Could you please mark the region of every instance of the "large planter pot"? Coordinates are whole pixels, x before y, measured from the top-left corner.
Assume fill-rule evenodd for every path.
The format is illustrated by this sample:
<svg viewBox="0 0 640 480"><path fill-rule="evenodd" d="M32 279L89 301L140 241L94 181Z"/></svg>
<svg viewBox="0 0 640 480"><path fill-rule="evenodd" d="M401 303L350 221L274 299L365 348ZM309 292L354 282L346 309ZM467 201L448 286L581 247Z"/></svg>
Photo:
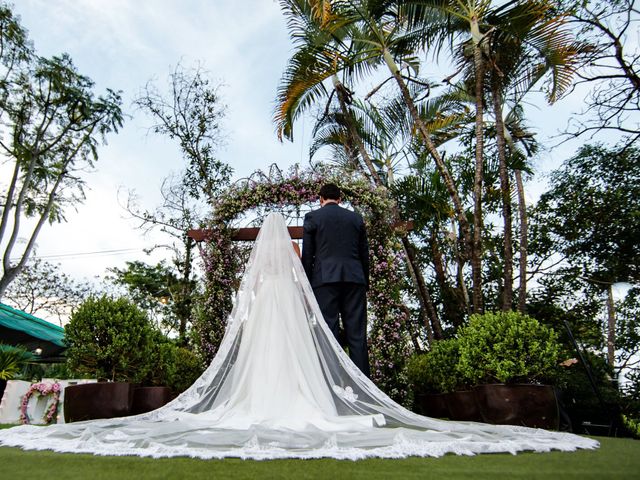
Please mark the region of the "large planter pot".
<svg viewBox="0 0 640 480"><path fill-rule="evenodd" d="M131 414L139 414L151 411L161 407L170 401L171 397L171 392L170 388L161 386L154 386L150 387L136 387L133 391L133 400L131 410Z"/></svg>
<svg viewBox="0 0 640 480"><path fill-rule="evenodd" d="M446 394L446 398L450 419L460 421L480 421L482 420L474 392L473 390L465 390L461 391L457 391Z"/></svg>
<svg viewBox="0 0 640 480"><path fill-rule="evenodd" d="M484 422L494 424L506 424L549 429L559 429L559 411L555 392L552 386L546 385L516 384L512 385L506 384L488 384L474 387L477 397L481 415Z"/></svg>
<svg viewBox="0 0 640 480"><path fill-rule="evenodd" d="M65 388L64 403L64 414L66 423L85 420L126 416L130 414L133 397L133 389L131 384L126 382L100 382L69 386Z"/></svg>
<svg viewBox="0 0 640 480"><path fill-rule="evenodd" d="M434 418L449 418L449 411L447 405L447 398L446 394L432 394L416 393L414 396L414 405L416 412L422 415Z"/></svg>

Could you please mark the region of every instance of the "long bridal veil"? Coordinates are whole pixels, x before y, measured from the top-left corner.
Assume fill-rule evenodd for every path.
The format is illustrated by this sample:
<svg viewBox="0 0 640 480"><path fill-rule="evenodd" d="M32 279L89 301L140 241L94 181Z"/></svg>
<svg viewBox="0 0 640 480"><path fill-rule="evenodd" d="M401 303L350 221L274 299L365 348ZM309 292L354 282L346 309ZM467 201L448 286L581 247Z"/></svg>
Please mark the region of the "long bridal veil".
<svg viewBox="0 0 640 480"><path fill-rule="evenodd" d="M283 216L271 213L264 222L249 259L219 351L203 375L186 391L164 407L143 415L40 427L22 426L0 431L0 444L35 449L115 455L132 455L157 457L184 456L207 458L235 457L259 459L331 457L341 459L372 457L440 456L447 453L466 454L501 452L567 450L598 447L597 441L570 434L512 426L495 426L470 422L450 422L416 415L395 403L358 370L341 348L325 324L300 261L293 250Z"/></svg>

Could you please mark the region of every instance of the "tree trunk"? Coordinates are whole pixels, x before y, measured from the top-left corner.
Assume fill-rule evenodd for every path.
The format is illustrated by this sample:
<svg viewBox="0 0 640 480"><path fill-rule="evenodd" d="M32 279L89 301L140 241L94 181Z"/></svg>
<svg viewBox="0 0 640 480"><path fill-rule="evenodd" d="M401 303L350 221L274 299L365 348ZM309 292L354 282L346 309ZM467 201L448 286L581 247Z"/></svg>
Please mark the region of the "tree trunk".
<svg viewBox="0 0 640 480"><path fill-rule="evenodd" d="M610 366L613 368L615 367L615 336L616 324L615 309L613 295L613 285L610 283L607 287L607 323L608 327L607 332L607 360Z"/></svg>
<svg viewBox="0 0 640 480"><path fill-rule="evenodd" d="M37 223L33 230L28 242L17 265L8 267L13 246L13 240L14 236L13 234L9 245L5 251L3 261L5 265L3 275L0 281L0 298L1 300L8 286L20 273L23 269L32 251L35 246L35 242L43 225L48 218L54 203L58 189L64 178L66 178L66 167L71 159L67 159L49 194L47 203L44 210L41 213ZM20 215L21 209L17 205L14 223L14 233L16 236L20 225Z"/></svg>
<svg viewBox="0 0 640 480"><path fill-rule="evenodd" d="M454 242L453 247L454 257L456 260L456 275L457 287L460 293L462 310L467 315L471 315L470 306L470 301L466 283L464 279L464 259L461 257L458 246L459 242L458 240L460 236L455 221L452 221L451 232Z"/></svg>
<svg viewBox="0 0 640 480"><path fill-rule="evenodd" d="M518 305L518 311L524 314L526 310L527 276L528 235L528 220L527 216L523 182L522 177L522 172L519 170L515 170L516 183L518 194L519 224L520 222L519 249L519 270Z"/></svg>
<svg viewBox="0 0 640 480"><path fill-rule="evenodd" d="M385 49L384 54L384 58L390 71L397 83L401 91L405 103L409 109L411 115L419 134L433 159L451 198L461 230L465 245L464 251L462 255L464 259L468 259L470 250L472 246L472 241L469 224L465 215L464 209L453 178L440 154L432 141L431 136L425 124L420 117L416 106L394 60L389 52Z"/></svg>
<svg viewBox="0 0 640 480"><path fill-rule="evenodd" d="M0 242L4 238L4 234L6 230L9 220L11 208L13 207L14 199L15 192L20 172L20 164L16 161L12 178L5 198L2 215L0 218Z"/></svg>
<svg viewBox="0 0 640 480"><path fill-rule="evenodd" d="M511 310L513 306L513 253L511 188L509 180L506 157L506 144L504 130L504 125L502 107L502 97L499 85L494 81L492 89L496 130L496 138L498 151L499 165L499 171L502 199L502 208L504 232L504 247L503 254L504 258L503 277L502 310L505 311Z"/></svg>
<svg viewBox="0 0 640 480"><path fill-rule="evenodd" d="M429 341L438 340L443 338L443 334L441 324L439 320L428 289L421 275L417 275L417 271L413 268L417 263L413 247L406 237L401 237L405 255L408 259L409 272L415 282L418 286L419 292L419 298L421 302L422 309L426 312L425 326L429 335Z"/></svg>
<svg viewBox="0 0 640 480"><path fill-rule="evenodd" d="M398 307L405 313L406 317L409 321L407 327L414 348L414 352L418 353L422 353L424 350L423 346L420 343L419 336L419 332L416 332L416 328L414 328L413 322L410 321L411 317L411 311L406 305L402 304ZM429 345L433 336L429 329L428 331ZM419 328L423 324L418 324L417 327ZM422 315L421 316L421 320L423 320Z"/></svg>
<svg viewBox="0 0 640 480"><path fill-rule="evenodd" d="M475 88L476 105L475 126L475 169L473 193L474 203L474 213L473 246L471 250L472 281L473 289L473 313L483 313L482 280L482 230L483 224L482 205L483 171L483 131L484 69L481 49L479 44L474 46Z"/></svg>
<svg viewBox="0 0 640 480"><path fill-rule="evenodd" d="M435 229L433 229L431 234L430 243L436 277L436 281L439 285L442 296L444 311L444 316L457 328L462 325L466 309L466 307L463 296L459 289L453 288L447 280L442 253L438 245Z"/></svg>
<svg viewBox="0 0 640 480"><path fill-rule="evenodd" d="M345 97L346 89L336 76L334 74L333 82L349 134L355 143L362 158L365 163L374 182L378 186L384 186L384 185L375 168L367 152L363 142L354 125L352 119L351 114L347 106L347 101Z"/></svg>
<svg viewBox="0 0 640 480"><path fill-rule="evenodd" d="M414 255L411 254L413 247L406 236L402 236L401 238L409 272L417 294L421 307L421 315L431 341L434 335L438 339L442 338L442 329L421 271ZM376 186L386 189L386 187L379 176L367 152L361 137L355 127L352 120L351 114L347 106L347 102L345 97L346 89L335 75L333 81L348 131L350 136L356 145L361 156L369 171L371 178ZM394 216L396 220L400 220L397 204L394 203ZM433 331L429 326L429 322L433 326Z"/></svg>
<svg viewBox="0 0 640 480"><path fill-rule="evenodd" d="M9 239L3 255L3 275L0 281L0 300L3 297L9 284L17 277L23 269L32 251L35 246L36 240L45 222L48 218L56 198L58 190L63 180L68 176L67 168L79 151L84 142L89 138L93 130L92 126L88 133L86 133L83 141L79 142L75 149L68 153L67 156L59 167L59 172L52 187L48 194L47 203L40 215L19 261L15 266L11 266L11 255L19 233L22 210L25 200L27 191L31 183L31 178L37 163L38 154L36 150L32 151L29 169L23 180L23 184L14 208L15 208L12 234Z"/></svg>

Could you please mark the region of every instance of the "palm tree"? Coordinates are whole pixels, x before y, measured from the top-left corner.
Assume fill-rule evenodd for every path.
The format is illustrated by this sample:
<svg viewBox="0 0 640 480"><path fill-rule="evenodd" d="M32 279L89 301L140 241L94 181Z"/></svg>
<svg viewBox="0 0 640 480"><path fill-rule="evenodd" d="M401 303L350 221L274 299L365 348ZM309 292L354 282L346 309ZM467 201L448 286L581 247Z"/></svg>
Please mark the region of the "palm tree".
<svg viewBox="0 0 640 480"><path fill-rule="evenodd" d="M439 50L444 42L461 39L460 45L456 49L460 54L460 71L470 66L473 80L475 101L475 154L473 195L474 199L473 236L468 240L472 271L473 297L474 312L480 313L483 309L482 286L482 237L483 223L482 204L484 149L484 95L487 34L491 31L486 26L485 18L490 12L491 0L427 0L415 1L407 0L398 3L404 4L402 10L408 24L412 28L417 29L423 43L432 49ZM466 227L463 221L461 227Z"/></svg>
<svg viewBox="0 0 640 480"><path fill-rule="evenodd" d="M554 4L547 0L525 0L511 3L508 8L501 7L486 18L493 26L489 40L488 76L494 116L502 200L502 210L504 229L504 256L502 310L513 309L513 257L511 191L507 160L507 130L504 123L503 105L505 96L511 89L516 105L549 72L551 72L551 87L548 97L549 102L555 101L570 85L575 63L582 47L574 43L569 32L563 28L564 16L550 16ZM521 282L527 280L522 270L526 263L526 255L521 252L519 309L523 311L526 286ZM521 231L520 246L526 248L526 209L520 208ZM516 180L520 205L524 203L523 185L520 171L516 169Z"/></svg>
<svg viewBox="0 0 640 480"><path fill-rule="evenodd" d="M524 190L523 172L531 173L526 161L528 157L534 156L538 149L538 145L532 133L528 132L523 123L523 116L521 104L516 104L504 119L505 128L504 133L506 142L509 147L509 164L514 173L516 184L518 203L519 233L519 261L518 312L525 313L526 308L527 274L528 238L528 220Z"/></svg>
<svg viewBox="0 0 640 480"><path fill-rule="evenodd" d="M490 0L405 0L404 5L409 24L415 27L424 26L424 41L437 50L444 39L461 40L456 50L459 67L458 72L464 71L468 84L473 85L475 100L475 166L474 191L474 221L472 259L472 271L474 291L474 309L481 309L481 274L482 185L484 133L483 116L485 102L491 97L496 120L501 189L503 193L503 215L505 226L505 254L503 309L510 309L512 305L512 266L510 189L507 172L502 107L504 94L510 87L526 91L548 71L552 70L552 87L549 93L549 100L555 100L570 83L576 56L581 47L571 43L569 33L562 29L563 17L551 15L553 4L548 0L512 0L495 7ZM434 15L445 15L446 21L434 26ZM484 87L488 81L489 91Z"/></svg>
<svg viewBox="0 0 640 480"><path fill-rule="evenodd" d="M394 198L414 198L414 203L419 198L425 198L423 205L435 205L437 201L433 197L434 188L427 188L423 174L417 172L394 182L394 171L399 158L412 158L417 160L410 167L414 171L414 165L423 164L425 155L423 145L416 142L411 130L411 122L407 120L403 102L397 98L391 100L380 108L356 99L350 107L351 116L356 126L357 134L363 141L368 151L372 152L372 159L386 187L390 188ZM353 168L350 139L341 110L327 110L314 127L311 157L324 145L334 148L334 160L340 162L342 167ZM454 136L451 132L467 115L466 108L461 109L459 100L453 95L444 95L418 104L421 116L439 145ZM405 254L408 258L408 272L419 292L422 320L430 340L442 338L442 327L428 287L422 275L415 247L409 240L408 236L403 234L401 238ZM451 293L458 290L448 284L442 265L442 257L436 244L431 239L434 267L441 290L460 303L462 296ZM447 198L437 200L439 210L425 209L419 216L438 218L446 214L449 219L451 211L447 192L438 179L431 176L431 180L438 183L437 193ZM451 309L449 303L445 301L445 316L453 319L456 326L460 323L461 315L450 313L454 311L466 311L466 305L464 301ZM396 217L400 218L400 210L398 205ZM461 284L459 291L465 291L465 287ZM434 232L440 230L437 223ZM417 161L418 157L424 157L421 161ZM413 208L412 212L420 211Z"/></svg>
<svg viewBox="0 0 640 480"><path fill-rule="evenodd" d="M386 66L397 86L412 123L411 127L432 158L450 197L463 240L462 259L471 259L473 291L473 310L482 311L481 240L483 226L482 201L484 161L484 109L491 90L496 123L503 123L501 110L509 79L516 79L515 85L522 85L523 79L540 78L541 68L528 69L521 67L533 58L529 51L536 50L539 58L544 57L559 82L555 82L550 97L556 97L559 86L566 85L568 69L558 68L559 63L553 61L562 42L552 42L559 21L553 18L546 20L550 3L545 0L513 0L493 9L491 0L406 0L400 1L330 0L280 0L289 19L289 27L298 47L288 66L279 90L276 120L280 137L292 135L293 123L300 113L321 99L336 97L340 106L341 121L347 133L342 133L351 160L361 159L371 180L378 185L385 184L367 150L366 140L358 130L358 122L353 113L351 91L344 85L345 81L364 76L379 66ZM419 62L416 54L428 47L437 51L448 41L459 41L456 50L461 68L473 85L475 104L475 151L473 195L474 199L473 231L470 225L455 181L420 110L416 92L427 89L429 84L417 78ZM512 302L512 273L510 189L506 165L506 143L504 139L504 126L498 126L497 131L505 228L505 287L503 309ZM500 68L500 60L492 47L499 45L516 48L515 74L506 75ZM333 84L330 94L325 84L330 78ZM508 72L509 62L505 62L504 70Z"/></svg>
<svg viewBox="0 0 640 480"><path fill-rule="evenodd" d="M421 117L410 87L413 84L425 85L424 81L405 75L396 63L396 59L417 72L418 61L414 54L424 41L424 23L412 29L399 6L405 2L383 1L375 2L357 1L329 2L342 8L341 16L344 25L348 25L346 37L349 41L349 47L341 58L345 62L344 69L353 68L357 65L363 70L362 64L368 68L374 68L381 64L386 66L399 87L403 100L409 111L415 129L434 161L451 198L464 241L463 256L469 258L473 249L473 245L469 223L454 180L427 127L426 123ZM430 18L436 25L447 18L436 11ZM479 271L480 262L476 262L474 268ZM480 275L475 275L476 282Z"/></svg>
<svg viewBox="0 0 640 480"><path fill-rule="evenodd" d="M281 4L289 19L289 28L292 36L299 47L289 62L279 89L275 120L279 137L292 138L293 124L296 118L316 101L323 97L330 101L335 93L340 106L341 120L346 128L350 155L355 161L354 147L367 168L368 177L378 186L385 186L374 165L356 128L356 123L350 110L351 92L339 79L338 73L342 72L347 77L368 68L368 64L361 60L361 52L357 49L364 44L347 43L345 39L350 31L344 27L352 22L350 11L343 8L342 2L334 2L281 0ZM408 239L403 234L402 243L409 270L424 310L430 311L431 299L420 271L415 262ZM323 82L331 77L334 88L330 94ZM431 322L438 322L437 318L432 315Z"/></svg>

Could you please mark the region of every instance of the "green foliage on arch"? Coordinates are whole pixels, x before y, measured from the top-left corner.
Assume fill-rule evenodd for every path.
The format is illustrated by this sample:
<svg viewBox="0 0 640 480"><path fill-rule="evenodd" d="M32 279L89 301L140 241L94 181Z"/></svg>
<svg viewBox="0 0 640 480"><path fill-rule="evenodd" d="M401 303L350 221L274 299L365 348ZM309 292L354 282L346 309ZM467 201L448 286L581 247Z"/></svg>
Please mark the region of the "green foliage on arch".
<svg viewBox="0 0 640 480"><path fill-rule="evenodd" d="M371 261L371 288L368 295L369 309L369 342L372 380L396 400L405 401L408 395L403 365L410 353L410 343L406 334L407 310L401 302L401 289L404 267L400 244L392 228L392 205L383 191L371 185L361 178L333 172L324 167L301 171L297 166L285 173L273 166L268 173L256 172L250 177L234 184L217 199L210 224L212 234L201 248L206 278L206 294L194 328L199 349L207 361L211 360L217 351L223 337L227 319L232 310L232 299L242 273L248 247L231 241L231 234L238 221L249 211L259 219L271 211L280 211L286 215L300 216L301 210L311 208L318 200L317 193L321 185L328 182L336 183L343 191L343 200L364 216L368 231Z"/></svg>

